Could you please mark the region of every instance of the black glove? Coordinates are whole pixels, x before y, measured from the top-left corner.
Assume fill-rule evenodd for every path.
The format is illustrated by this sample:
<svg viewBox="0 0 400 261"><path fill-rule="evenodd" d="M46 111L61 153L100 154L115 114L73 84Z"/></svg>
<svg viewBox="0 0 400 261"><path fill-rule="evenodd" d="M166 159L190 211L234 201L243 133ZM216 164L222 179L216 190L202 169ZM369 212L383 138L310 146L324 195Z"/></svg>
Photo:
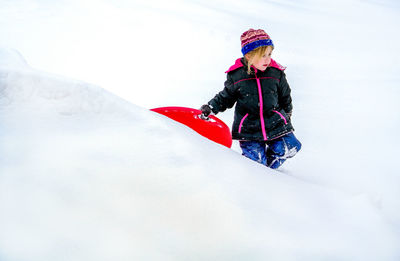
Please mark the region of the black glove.
<svg viewBox="0 0 400 261"><path fill-rule="evenodd" d="M212 111L211 107L207 104L203 105L200 108L201 112L202 110L202 114L205 118L209 118L208 117L212 112Z"/></svg>

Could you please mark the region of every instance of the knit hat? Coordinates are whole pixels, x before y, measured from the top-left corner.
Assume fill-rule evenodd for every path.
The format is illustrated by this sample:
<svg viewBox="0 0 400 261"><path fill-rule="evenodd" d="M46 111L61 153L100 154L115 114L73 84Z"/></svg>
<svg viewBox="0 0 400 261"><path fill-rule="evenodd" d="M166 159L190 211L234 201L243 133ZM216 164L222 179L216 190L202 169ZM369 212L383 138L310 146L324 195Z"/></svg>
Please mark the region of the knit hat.
<svg viewBox="0 0 400 261"><path fill-rule="evenodd" d="M241 41L241 45L242 49L241 50L243 54L244 55L259 47L264 46L273 46L273 43L269 36L264 30L260 29L256 30L252 29L249 29L241 35L240 39Z"/></svg>

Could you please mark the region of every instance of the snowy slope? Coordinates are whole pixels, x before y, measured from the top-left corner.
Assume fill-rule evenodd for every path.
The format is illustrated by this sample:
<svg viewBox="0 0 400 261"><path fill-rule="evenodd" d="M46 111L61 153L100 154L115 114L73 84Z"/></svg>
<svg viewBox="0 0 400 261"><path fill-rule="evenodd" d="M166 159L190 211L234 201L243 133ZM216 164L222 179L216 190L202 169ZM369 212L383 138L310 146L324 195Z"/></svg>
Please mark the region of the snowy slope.
<svg viewBox="0 0 400 261"><path fill-rule="evenodd" d="M380 211L366 197L353 197L340 192L313 185L266 168L242 157L238 153L204 139L190 130L156 114L130 104L98 87L84 83L53 76L24 67L20 70L3 68L0 72L0 119L2 123L0 173L0 260L239 260L395 260L398 256L398 237ZM8 60L6 64L23 64L22 61ZM14 59L19 55L6 55Z"/></svg>
<svg viewBox="0 0 400 261"><path fill-rule="evenodd" d="M400 216L400 198L397 156L400 143L397 132L400 125L399 53L400 37L395 33L400 22L400 5L393 0L283 1L196 1L136 1L84 0L58 1L36 0L0 1L0 35L2 39L0 53L0 260L36 260L72 259L205 260L399 260ZM236 143L231 151L204 140L185 128L147 110L152 107L173 105L199 107L222 88L226 70L240 54L239 35L250 27L267 29L276 46L272 57L289 68L286 71L294 99L294 126L304 148L277 173L242 158ZM230 125L233 110L217 115Z"/></svg>

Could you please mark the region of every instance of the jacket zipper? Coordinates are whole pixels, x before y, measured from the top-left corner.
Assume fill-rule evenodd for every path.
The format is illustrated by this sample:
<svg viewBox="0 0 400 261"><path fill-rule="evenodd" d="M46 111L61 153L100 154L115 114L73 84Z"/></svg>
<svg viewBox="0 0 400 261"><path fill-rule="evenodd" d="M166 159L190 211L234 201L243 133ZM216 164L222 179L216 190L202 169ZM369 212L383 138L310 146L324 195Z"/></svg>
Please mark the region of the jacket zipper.
<svg viewBox="0 0 400 261"><path fill-rule="evenodd" d="M259 96L259 101L260 113L261 127L264 140L268 140L265 129L265 125L263 111L263 101L262 90L260 80L257 76L257 69L255 68L254 67L255 71L255 75L257 83Z"/></svg>

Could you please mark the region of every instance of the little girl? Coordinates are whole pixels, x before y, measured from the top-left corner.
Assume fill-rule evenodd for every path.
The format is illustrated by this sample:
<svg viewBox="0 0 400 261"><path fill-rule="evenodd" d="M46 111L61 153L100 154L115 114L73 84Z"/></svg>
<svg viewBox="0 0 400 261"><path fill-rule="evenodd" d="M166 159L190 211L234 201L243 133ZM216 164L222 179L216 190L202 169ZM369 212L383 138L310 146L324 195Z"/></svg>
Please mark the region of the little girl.
<svg viewBox="0 0 400 261"><path fill-rule="evenodd" d="M244 57L237 59L234 65L227 70L227 78L224 89L206 104L201 107L202 114L206 117L212 113L216 114L232 107L236 102L232 132L232 138L240 141L240 146L245 156L269 167L275 169L281 166L285 160L294 156L301 149L301 144L293 133L294 129L291 123L292 106L291 91L286 79L284 71L286 68L274 61L271 56L274 46L268 34L262 29L256 30L250 29L241 35L241 50Z"/></svg>

